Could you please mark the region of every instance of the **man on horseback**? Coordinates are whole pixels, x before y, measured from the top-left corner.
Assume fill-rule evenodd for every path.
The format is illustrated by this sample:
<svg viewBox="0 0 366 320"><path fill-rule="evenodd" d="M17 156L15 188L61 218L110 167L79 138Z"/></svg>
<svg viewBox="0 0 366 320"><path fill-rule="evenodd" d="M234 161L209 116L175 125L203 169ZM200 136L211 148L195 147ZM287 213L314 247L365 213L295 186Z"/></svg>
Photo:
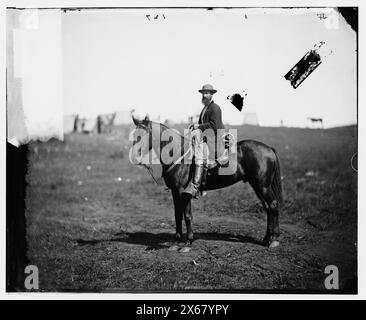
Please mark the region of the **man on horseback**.
<svg viewBox="0 0 366 320"><path fill-rule="evenodd" d="M194 137L193 146L195 161L193 178L183 192L195 198L197 198L204 173L208 169L207 164L209 155L216 157L217 129L225 129L222 119L221 109L213 100L213 96L217 91L209 84L205 84L199 92L202 94L202 102L204 106L201 112L198 123L190 126L191 134ZM204 139L201 135L205 135L205 131L214 136L212 137Z"/></svg>

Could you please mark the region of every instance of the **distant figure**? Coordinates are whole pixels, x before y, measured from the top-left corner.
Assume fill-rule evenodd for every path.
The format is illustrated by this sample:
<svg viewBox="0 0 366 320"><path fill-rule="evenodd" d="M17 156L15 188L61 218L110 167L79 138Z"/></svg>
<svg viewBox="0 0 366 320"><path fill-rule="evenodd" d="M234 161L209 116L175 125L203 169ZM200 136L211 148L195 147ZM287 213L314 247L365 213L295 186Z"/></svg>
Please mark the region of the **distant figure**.
<svg viewBox="0 0 366 320"><path fill-rule="evenodd" d="M78 131L78 127L79 115L77 114L74 120L73 132L77 132Z"/></svg>
<svg viewBox="0 0 366 320"><path fill-rule="evenodd" d="M114 113L112 113L109 117L107 125L107 132L110 133L112 132L112 127L113 129L115 119L117 114L115 111Z"/></svg>
<svg viewBox="0 0 366 320"><path fill-rule="evenodd" d="M280 122L280 125L282 128L284 123L282 119Z"/></svg>
<svg viewBox="0 0 366 320"><path fill-rule="evenodd" d="M313 124L318 122L322 125L321 126L323 130L323 119L321 118L314 118L308 117L307 119Z"/></svg>
<svg viewBox="0 0 366 320"><path fill-rule="evenodd" d="M97 133L100 134L102 133L102 120L100 115L98 115L97 120Z"/></svg>

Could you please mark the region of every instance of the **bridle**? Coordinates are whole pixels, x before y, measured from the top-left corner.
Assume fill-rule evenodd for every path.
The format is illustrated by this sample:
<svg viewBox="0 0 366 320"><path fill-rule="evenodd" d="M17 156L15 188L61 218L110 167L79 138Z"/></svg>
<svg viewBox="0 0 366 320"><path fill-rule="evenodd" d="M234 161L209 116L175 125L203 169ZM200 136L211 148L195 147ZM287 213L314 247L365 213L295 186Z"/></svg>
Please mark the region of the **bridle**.
<svg viewBox="0 0 366 320"><path fill-rule="evenodd" d="M151 135L151 139L156 141L156 139L153 134L152 129L151 127L141 123L136 126L136 128L144 129L143 130L147 133L143 136L141 138L142 140L145 135L150 134L149 135L149 139ZM169 166L166 170L167 173L171 171L177 164L181 162L181 160L185 158L188 153L192 151L192 145L190 145L189 149L181 156ZM146 168L149 173L157 184L159 184L156 180L153 174L153 169L151 165L146 164L142 162L141 162L136 165L140 165ZM183 136L184 137L189 136L189 133ZM154 149L152 148L148 150ZM152 123L154 122L149 122Z"/></svg>

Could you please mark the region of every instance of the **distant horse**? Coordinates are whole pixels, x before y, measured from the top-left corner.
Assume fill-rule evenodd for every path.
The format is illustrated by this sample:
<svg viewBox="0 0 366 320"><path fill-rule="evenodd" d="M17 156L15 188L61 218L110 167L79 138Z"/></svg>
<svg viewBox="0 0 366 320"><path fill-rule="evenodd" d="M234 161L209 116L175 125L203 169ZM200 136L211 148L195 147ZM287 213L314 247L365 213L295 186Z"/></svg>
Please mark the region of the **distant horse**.
<svg viewBox="0 0 366 320"><path fill-rule="evenodd" d="M260 142L252 140L243 140L238 142L236 147L237 155L236 169L229 175L220 175L217 168L210 168L203 190L212 190L226 187L241 181L249 182L262 204L267 214L267 227L265 236L263 240L263 244L272 248L279 245L279 216L283 200L279 159L274 149ZM162 124L153 122L147 116L141 121L132 116L137 129L141 129L142 134L139 141L148 141L145 146L140 148L139 154L147 156L152 149L158 155L162 166L162 176L166 185L171 191L173 198L175 213L176 232L175 237L176 242L169 249L178 250L183 239L182 222L184 217L187 230L187 239L184 246L179 252L188 252L194 239L192 224L191 198L182 192L188 184L192 176L191 164L184 161L186 146L192 142L176 131ZM161 152L168 142L181 149L180 155L184 156L169 164L162 163ZM163 134L167 134L176 138L169 141L162 139ZM174 141L180 141L179 145ZM134 140L134 145L138 142Z"/></svg>
<svg viewBox="0 0 366 320"><path fill-rule="evenodd" d="M98 134L101 134L103 132L109 133L112 131L112 127L116 116L116 113L109 113L111 114L106 114L98 115L97 120L97 130Z"/></svg>
<svg viewBox="0 0 366 320"><path fill-rule="evenodd" d="M316 118L308 117L308 120L312 122L310 123L315 123L319 122L320 123L322 128L323 128L323 119L321 118Z"/></svg>

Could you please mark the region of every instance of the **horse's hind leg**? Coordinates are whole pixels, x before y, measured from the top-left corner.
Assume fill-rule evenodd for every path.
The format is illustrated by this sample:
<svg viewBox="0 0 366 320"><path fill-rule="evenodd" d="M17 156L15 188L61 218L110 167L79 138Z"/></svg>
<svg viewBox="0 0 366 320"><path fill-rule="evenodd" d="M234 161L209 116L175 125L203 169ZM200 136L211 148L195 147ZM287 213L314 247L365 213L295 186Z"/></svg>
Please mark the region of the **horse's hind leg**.
<svg viewBox="0 0 366 320"><path fill-rule="evenodd" d="M276 200L272 200L266 201L268 207L267 212L267 228L266 235L263 241L265 245L267 245L271 248L273 248L279 246L279 234L280 236L279 227L279 210L278 205Z"/></svg>
<svg viewBox="0 0 366 320"><path fill-rule="evenodd" d="M258 185L254 183L250 183L256 193L262 204L267 214L267 225L266 234L262 242L267 246L271 248L277 247L279 244L279 234L280 236L279 227L279 204L272 192L270 188L263 187Z"/></svg>

